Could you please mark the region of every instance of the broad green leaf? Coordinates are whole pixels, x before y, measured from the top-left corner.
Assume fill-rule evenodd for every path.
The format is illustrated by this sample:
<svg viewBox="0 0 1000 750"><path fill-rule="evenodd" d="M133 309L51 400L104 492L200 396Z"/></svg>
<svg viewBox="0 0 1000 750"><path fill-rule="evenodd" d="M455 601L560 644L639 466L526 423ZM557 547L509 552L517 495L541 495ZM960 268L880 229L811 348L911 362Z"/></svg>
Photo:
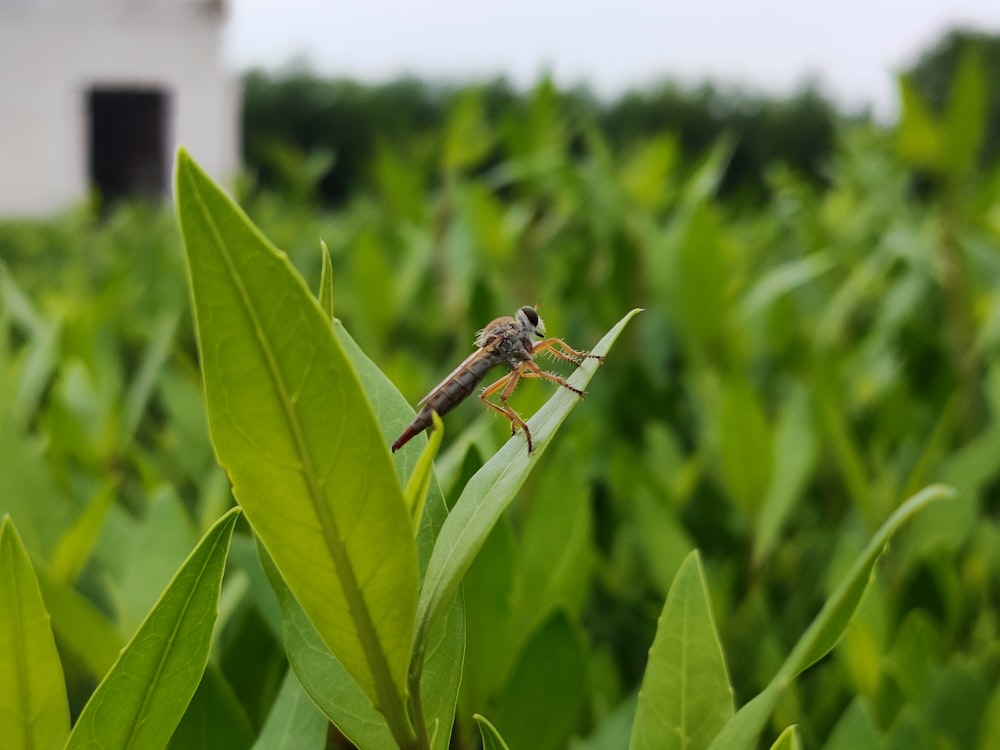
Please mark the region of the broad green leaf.
<svg viewBox="0 0 1000 750"><path fill-rule="evenodd" d="M117 496L117 480L106 480L100 487L74 523L63 535L59 542L52 559L51 572L58 579L72 584L77 578L90 557L99 535L106 515Z"/></svg>
<svg viewBox="0 0 1000 750"><path fill-rule="evenodd" d="M766 417L756 394L749 384L741 380L732 380L724 385L716 413L715 436L722 481L731 499L753 518L759 509L769 483L774 453L773 441Z"/></svg>
<svg viewBox="0 0 1000 750"><path fill-rule="evenodd" d="M445 522L435 544L420 593L416 642L416 654L422 653L426 634L432 622L452 599L463 577L497 521L523 484L534 465L540 460L555 432L579 400L573 393L560 388L528 423L535 441L535 452L528 456L523 437L517 434L497 452L468 483ZM628 322L640 310L633 310L615 325L592 350L596 354L605 356ZM588 359L569 379L571 385L584 389L598 367L597 360Z"/></svg>
<svg viewBox="0 0 1000 750"><path fill-rule="evenodd" d="M230 685L214 665L209 664L203 675L197 690L172 736L168 747L172 750L245 750L253 741L253 730L246 713Z"/></svg>
<svg viewBox="0 0 1000 750"><path fill-rule="evenodd" d="M784 523L813 473L818 453L816 436L817 431L808 394L804 387L794 387L783 406L774 435L774 466L756 523L753 555L755 564L759 565L768 558L777 543L779 534Z"/></svg>
<svg viewBox="0 0 1000 750"><path fill-rule="evenodd" d="M684 333L687 346L696 350L711 347L722 331L729 312L729 277L731 265L724 251L724 237L718 210L706 200L693 205L688 212L682 212L677 220L680 224L676 228L676 247L671 248L676 262L669 270L670 278L661 282L671 296L668 301Z"/></svg>
<svg viewBox="0 0 1000 750"><path fill-rule="evenodd" d="M827 654L843 635L865 591L877 564L889 541L904 523L931 503L953 495L952 489L939 485L931 485L904 502L879 529L841 582L827 600L823 608L801 637L767 688L742 707L710 744L710 750L739 750L752 747L774 708L785 686L799 674Z"/></svg>
<svg viewBox="0 0 1000 750"><path fill-rule="evenodd" d="M677 133L665 133L638 144L634 151L619 169L619 177L621 188L631 201L649 209L655 209L661 207L671 195L675 188L673 184L673 174L677 168L681 150Z"/></svg>
<svg viewBox="0 0 1000 750"><path fill-rule="evenodd" d="M482 94L474 89L470 89L457 97L452 110L449 114L445 127L442 160L443 169L447 172L454 172L473 165L483 158L492 146L494 138L491 128L491 124L484 107Z"/></svg>
<svg viewBox="0 0 1000 750"><path fill-rule="evenodd" d="M943 171L944 166L945 134L909 77L901 76L898 82L901 104L897 141L897 146L901 156L917 166L937 172Z"/></svg>
<svg viewBox="0 0 1000 750"><path fill-rule="evenodd" d="M753 748L760 733L763 729L775 707L784 685L773 680L764 690L740 708L715 737L709 746L709 750L739 750Z"/></svg>
<svg viewBox="0 0 1000 750"><path fill-rule="evenodd" d="M937 737L942 738L944 747L963 748L974 748L976 743L979 721L985 716L990 694L996 682L996 653L987 656L983 655L979 659L957 656L935 676L933 687L924 700L923 716Z"/></svg>
<svg viewBox="0 0 1000 750"><path fill-rule="evenodd" d="M0 748L59 748L69 734L69 713L62 667L39 586L26 550L9 516L4 516L0 524Z"/></svg>
<svg viewBox="0 0 1000 750"><path fill-rule="evenodd" d="M934 505L914 519L913 527L901 544L908 558L918 560L935 550L957 550L965 544L979 522L979 507L981 494L998 472L996 457L1000 441L1000 422L993 422L988 428L951 451L935 469L934 477L956 489L956 495L953 502Z"/></svg>
<svg viewBox="0 0 1000 750"><path fill-rule="evenodd" d="M636 529L651 581L660 593L665 597L681 565L694 546L678 514L677 508L672 506L663 493L655 493L641 486L632 490Z"/></svg>
<svg viewBox="0 0 1000 750"><path fill-rule="evenodd" d="M862 698L856 698L841 716L822 750L854 750L861 748L880 747L880 735L872 717L866 701Z"/></svg>
<svg viewBox="0 0 1000 750"><path fill-rule="evenodd" d="M587 597L590 574L592 523L588 478L584 472L573 472L568 477L559 460L545 466L536 485L530 514L523 524L520 543L521 588L514 632L526 633L557 607L561 606L574 616L582 610Z"/></svg>
<svg viewBox="0 0 1000 750"><path fill-rule="evenodd" d="M771 746L771 750L802 750L802 743L796 725L791 725L785 729Z"/></svg>
<svg viewBox="0 0 1000 750"><path fill-rule="evenodd" d="M52 628L58 639L60 647L81 661L95 681L102 679L117 659L125 643L116 626L90 601L65 582L57 579L42 569L38 569L38 579L46 607L51 617Z"/></svg>
<svg viewBox="0 0 1000 750"><path fill-rule="evenodd" d="M253 603L257 611L276 641L281 642L283 632L281 607L274 589L261 563L257 542L251 535L238 535L233 539L230 551L230 569L237 568L247 577L247 595Z"/></svg>
<svg viewBox="0 0 1000 750"><path fill-rule="evenodd" d="M900 693L916 704L927 694L935 676L940 673L946 654L945 645L942 641L942 635L937 629L928 613L922 610L913 610L906 616L898 630L893 645L884 658L884 668L887 677L894 681Z"/></svg>
<svg viewBox="0 0 1000 750"><path fill-rule="evenodd" d="M375 708L362 689L330 651L281 577L266 550L259 544L258 551L262 565L276 593L281 606L285 649L297 679L319 708L339 730L359 748L392 747L393 738L385 719Z"/></svg>
<svg viewBox="0 0 1000 750"><path fill-rule="evenodd" d="M285 580L331 650L387 718L400 743L413 736L404 707L416 601L417 559L410 522L386 445L357 376L333 332L330 321L285 256L268 243L220 189L181 150L177 168L178 212L187 251L211 433L218 458L229 474L237 498Z"/></svg>
<svg viewBox="0 0 1000 750"><path fill-rule="evenodd" d="M688 555L674 579L660 617L642 683L629 748L633 750L648 748L690 750L704 749L734 713L733 692L729 682L724 656L712 615L709 594L697 550Z"/></svg>
<svg viewBox="0 0 1000 750"><path fill-rule="evenodd" d="M120 452L124 452L131 442L134 436L156 387L161 371L171 352L171 348L180 317L178 312L172 310L160 316L153 324L150 334L150 340L143 355L138 371L129 386L125 394L117 447Z"/></svg>
<svg viewBox="0 0 1000 750"><path fill-rule="evenodd" d="M463 731L471 731L467 721L476 711L485 709L502 683L514 649L513 601L518 591L518 570L513 531L506 518L501 518L488 537L482 549L467 572L462 585L466 611L466 626L468 634L459 700Z"/></svg>
<svg viewBox="0 0 1000 750"><path fill-rule="evenodd" d="M509 750L508 746L495 727L483 716L479 714L474 714L473 717L479 727L482 738L483 746L483 750Z"/></svg>
<svg viewBox="0 0 1000 750"><path fill-rule="evenodd" d="M344 350L362 381L366 393L382 432L385 444L389 445L413 419L415 412L402 395L389 380L365 354L339 321L334 321L334 331ZM433 473L426 503L427 511L424 515L416 539L417 554L422 577L425 570L437 535L447 513L442 492ZM397 451L392 458L401 482L408 482L415 471L421 454L410 451ZM422 433L412 440L418 445L428 440Z"/></svg>
<svg viewBox="0 0 1000 750"><path fill-rule="evenodd" d="M448 749L461 679L465 638L464 602L461 595L455 595L448 606L447 615L435 628L430 639L434 646L428 650L427 664L411 665L410 686L414 690L413 679L419 679L425 719L435 749L444 750ZM361 379L387 444L398 435L414 416L413 409L388 379L364 353L338 321L334 325L335 333ZM418 561L421 571L425 570L435 541L445 520L447 509L442 492L435 476L431 472L424 510L416 539ZM401 480L407 481L415 475L420 457L408 451L398 451L392 456ZM420 436L416 440L418 444L427 438Z"/></svg>
<svg viewBox="0 0 1000 750"><path fill-rule="evenodd" d="M176 574L107 675L98 686L77 720L66 746L67 750L98 747L110 749L165 747L198 687L207 661L218 611L218 600L231 537L239 512L234 508L221 518L206 534Z"/></svg>
<svg viewBox="0 0 1000 750"><path fill-rule="evenodd" d="M280 691L271 709L266 722L251 750L322 750L326 745L328 720L311 700L298 681L293 670L288 669Z"/></svg>
<svg viewBox="0 0 1000 750"><path fill-rule="evenodd" d="M40 560L49 560L71 519L71 508L66 498L58 490L51 471L44 458L42 442L23 433L6 414L0 414L0 490L0 515L8 513L17 525L20 538L31 555Z"/></svg>
<svg viewBox="0 0 1000 750"><path fill-rule="evenodd" d="M165 485L156 491L150 501L148 514L134 538L120 589L120 624L123 633L128 636L146 616L156 599L188 555L197 538L183 504L172 487Z"/></svg>
<svg viewBox="0 0 1000 750"><path fill-rule="evenodd" d="M609 750L613 748L626 748L628 744L637 708L638 698L637 693L632 693L609 713L597 727L593 733L584 740L572 742L570 746L571 750Z"/></svg>
<svg viewBox="0 0 1000 750"><path fill-rule="evenodd" d="M970 49L961 58L952 80L950 93L942 124L945 138L948 171L953 178L959 178L974 166L982 145L987 123L988 85L982 57L978 50Z"/></svg>
<svg viewBox="0 0 1000 750"><path fill-rule="evenodd" d="M555 612L531 634L513 666L510 676L496 702L495 723L511 747L538 750L553 750L564 747L577 726L586 694L585 656L578 631L564 611Z"/></svg>
<svg viewBox="0 0 1000 750"><path fill-rule="evenodd" d="M466 641L464 598L461 591L453 599L442 617L432 627L428 637L425 662L419 674L422 707L433 750L448 750L454 722L464 660Z"/></svg>

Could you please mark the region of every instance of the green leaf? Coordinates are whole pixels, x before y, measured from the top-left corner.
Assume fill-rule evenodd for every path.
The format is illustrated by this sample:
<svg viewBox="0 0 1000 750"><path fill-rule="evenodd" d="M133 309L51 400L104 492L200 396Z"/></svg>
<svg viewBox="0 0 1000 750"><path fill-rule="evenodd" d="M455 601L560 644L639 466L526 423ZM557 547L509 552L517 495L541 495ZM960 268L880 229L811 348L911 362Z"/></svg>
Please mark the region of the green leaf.
<svg viewBox="0 0 1000 750"><path fill-rule="evenodd" d="M277 595L281 607L285 648L290 662L301 685L328 719L353 743L360 748L392 747L394 740L384 718L328 648L284 582L264 549L259 548L261 563ZM421 693L427 696L422 703L427 726L438 725L434 747L442 750L448 747L460 676L464 646L464 612L460 598L456 598L431 633L429 655L421 676Z"/></svg>
<svg viewBox="0 0 1000 750"><path fill-rule="evenodd" d="M495 722L512 748L532 748L536 750L553 750L564 747L577 725L586 694L585 656L578 632L564 611L558 609L532 633L514 664L509 678L496 703Z"/></svg>
<svg viewBox="0 0 1000 750"><path fill-rule="evenodd" d="M421 653L431 623L454 596L463 577L499 518L523 484L534 465L540 460L555 432L579 400L575 394L560 388L528 423L535 441L535 452L528 456L522 436L517 435L503 446L468 483L445 522L435 544L421 590L418 607L417 654ZM629 321L640 310L633 310L618 322L593 349L594 354L605 355ZM596 371L598 363L590 358L568 380L575 387L583 389Z"/></svg>
<svg viewBox="0 0 1000 750"><path fill-rule="evenodd" d="M907 500L883 524L799 640L777 674L763 691L741 708L712 741L709 750L740 750L753 745L772 712L782 691L791 680L828 653L843 635L870 581L877 563L889 541L907 520L933 502L953 496L953 491L941 485L931 485Z"/></svg>
<svg viewBox="0 0 1000 750"><path fill-rule="evenodd" d="M897 140L897 148L902 157L917 166L937 172L944 171L945 132L921 97L912 80L907 76L901 76L898 81L901 103Z"/></svg>
<svg viewBox="0 0 1000 750"><path fill-rule="evenodd" d="M73 587L47 573L42 569L38 569L38 580L47 609L51 616L52 628L62 649L78 658L96 681L102 679L117 659L124 645L124 641L118 630L100 610Z"/></svg>
<svg viewBox="0 0 1000 750"><path fill-rule="evenodd" d="M880 736L865 699L859 697L854 699L849 707L844 711L831 733L823 750L854 750L858 748L881 747Z"/></svg>
<svg viewBox="0 0 1000 750"><path fill-rule="evenodd" d="M357 376L334 334L329 320L285 256L268 243L220 189L181 150L177 168L177 203L187 251L212 438L220 462L228 471L237 498L290 588L331 650L387 718L399 743L413 738L404 707L417 591L417 560L411 525L386 445Z"/></svg>
<svg viewBox="0 0 1000 750"><path fill-rule="evenodd" d="M774 466L756 523L753 555L755 564L759 565L769 557L777 542L782 526L802 494L815 466L818 450L815 426L808 392L801 386L796 386L791 392L782 409L774 435Z"/></svg>
<svg viewBox="0 0 1000 750"><path fill-rule="evenodd" d="M515 620L515 632L526 633L554 609L562 605L573 616L581 611L587 598L592 550L592 522L588 478L585 472L574 472L568 477L562 461L547 464L537 483L530 514L522 526L520 549L521 588ZM558 453L565 457L566 450Z"/></svg>
<svg viewBox="0 0 1000 750"><path fill-rule="evenodd" d="M36 559L49 560L71 518L71 508L65 497L58 490L49 467L44 459L42 442L24 434L5 413L0 415L0 514L9 513L18 527L19 535L25 546Z"/></svg>
<svg viewBox="0 0 1000 750"><path fill-rule="evenodd" d="M311 700L298 681L293 670L289 669L286 674L282 686L261 732L253 746L253 750L321 750L326 746L328 720Z"/></svg>
<svg viewBox="0 0 1000 750"><path fill-rule="evenodd" d="M683 561L694 548L694 544L689 537L677 510L663 493L657 493L641 486L633 489L632 496L638 540L652 584L665 597Z"/></svg>
<svg viewBox="0 0 1000 750"><path fill-rule="evenodd" d="M426 663L411 669L411 692L416 692L413 679L419 679L425 721L433 738L433 747L442 750L448 749L462 674L465 633L464 600L457 594L448 605L446 615L432 629ZM391 382L364 353L338 321L334 327L337 336L362 381L387 445L413 418L415 412ZM426 568L437 536L448 513L442 491L432 471L423 514L416 540L418 560L421 570ZM401 480L416 474L419 458L409 451L399 451L392 456ZM422 434L416 440L427 440Z"/></svg>
<svg viewBox="0 0 1000 750"><path fill-rule="evenodd" d="M106 480L98 489L96 493L73 524L63 535L59 542L52 559L51 572L56 578L71 584L75 581L90 557L99 535L107 513L117 496L117 480Z"/></svg>
<svg viewBox="0 0 1000 750"><path fill-rule="evenodd" d="M988 96L987 82L981 53L975 49L969 49L962 57L952 80L950 93L942 124L944 130L949 174L956 179L974 167L986 133Z"/></svg>
<svg viewBox="0 0 1000 750"><path fill-rule="evenodd" d="M276 593L281 606L285 649L298 680L320 709L352 743L361 748L392 746L393 738L385 719L374 707L371 701L342 665L330 651L281 577L266 550L259 544L258 551L262 565Z"/></svg>
<svg viewBox="0 0 1000 750"><path fill-rule="evenodd" d="M778 299L792 291L811 282L834 268L836 263L831 254L823 252L816 252L783 264L762 274L742 300L741 305L741 315L748 317L759 314L772 306Z"/></svg>
<svg viewBox="0 0 1000 750"><path fill-rule="evenodd" d="M942 499L954 497L953 489L940 485L931 485L907 500L885 522L871 540L845 577L827 600L822 609L798 642L779 673L790 679L796 676L827 654L841 638L855 611L874 573L876 564L886 548L889 541L907 521L930 504Z"/></svg>
<svg viewBox="0 0 1000 750"><path fill-rule="evenodd" d="M203 675L197 690L170 740L169 747L173 750L245 750L253 741L253 731L247 715L232 688L216 667L209 664Z"/></svg>
<svg viewBox="0 0 1000 750"><path fill-rule="evenodd" d="M97 746L110 749L165 747L197 689L207 661L218 611L219 594L231 537L239 512L234 508L221 518L206 534L177 573L108 674L98 686L81 713L66 745L67 750Z"/></svg>
<svg viewBox="0 0 1000 750"><path fill-rule="evenodd" d="M571 743L571 750L607 750L611 748L622 748L627 747L637 708L637 693L633 692L610 711L596 728L593 733L584 740Z"/></svg>
<svg viewBox="0 0 1000 750"><path fill-rule="evenodd" d="M9 311L12 317L25 332L28 350L20 369L17 385L10 408L12 423L20 427L27 425L35 413L58 363L60 338L62 329L62 322L60 318L45 320L37 312L25 293L16 283L4 263L0 263L0 311Z"/></svg>
<svg viewBox="0 0 1000 750"><path fill-rule="evenodd" d="M717 410L716 439L722 481L730 497L739 507L752 516L756 514L767 490L774 456L772 436L762 407L753 389L743 379L735 379L725 384Z"/></svg>
<svg viewBox="0 0 1000 750"><path fill-rule="evenodd" d="M505 517L500 519L467 572L461 588L464 597L468 638L464 657L459 704L463 720L490 705L491 699L503 682L514 648L513 599L516 591L518 570L513 532ZM462 722L460 727L471 732L471 728Z"/></svg>
<svg viewBox="0 0 1000 750"><path fill-rule="evenodd" d="M442 157L442 166L446 172L454 172L473 165L483 158L492 146L494 139L490 121L485 110L482 93L471 88L457 97L446 122Z"/></svg>
<svg viewBox="0 0 1000 750"><path fill-rule="evenodd" d="M163 590L188 555L197 538L182 502L172 487L165 485L157 490L150 501L148 514L131 543L120 591L120 623L122 631L127 637L145 617L156 600L158 592Z"/></svg>
<svg viewBox="0 0 1000 750"><path fill-rule="evenodd" d="M119 452L124 452L131 442L145 412L165 363L169 356L180 317L179 313L172 310L161 315L152 325L149 342L143 355L139 369L125 394L121 424L117 434Z"/></svg>
<svg viewBox="0 0 1000 750"><path fill-rule="evenodd" d="M425 504L433 475L433 462L441 443L444 429L442 420L436 412L432 412L433 427L430 438L421 453L416 466L407 483L404 492L405 503L410 510L415 530L419 530Z"/></svg>
<svg viewBox="0 0 1000 750"><path fill-rule="evenodd" d="M718 210L707 200L691 205L689 210L680 214L674 232L675 247L669 249L675 261L666 271L668 278L660 280L662 289L671 295L668 301L684 333L687 346L695 349L710 348L722 333L729 313L729 277L732 266L725 253L722 223Z"/></svg>
<svg viewBox="0 0 1000 750"><path fill-rule="evenodd" d="M641 687L629 746L631 750L646 748L677 748L681 750L704 749L734 713L733 698L722 649L712 615L709 594L697 550L688 555L674 579L662 611Z"/></svg>
<svg viewBox="0 0 1000 750"><path fill-rule="evenodd" d="M483 742L483 750L509 750L508 746L495 727L483 716L479 714L474 714L473 717L479 727Z"/></svg>
<svg viewBox="0 0 1000 750"><path fill-rule="evenodd" d="M61 664L38 583L26 550L9 516L4 516L0 525L0 748L60 748L69 734L69 711Z"/></svg>
<svg viewBox="0 0 1000 750"><path fill-rule="evenodd" d="M325 241L321 241L321 275L318 299L321 307L331 320L334 318L333 295L333 278L332 261L330 255L329 249Z"/></svg>
<svg viewBox="0 0 1000 750"><path fill-rule="evenodd" d="M791 725L785 729L772 745L770 750L802 750L802 745L800 736L795 725Z"/></svg>

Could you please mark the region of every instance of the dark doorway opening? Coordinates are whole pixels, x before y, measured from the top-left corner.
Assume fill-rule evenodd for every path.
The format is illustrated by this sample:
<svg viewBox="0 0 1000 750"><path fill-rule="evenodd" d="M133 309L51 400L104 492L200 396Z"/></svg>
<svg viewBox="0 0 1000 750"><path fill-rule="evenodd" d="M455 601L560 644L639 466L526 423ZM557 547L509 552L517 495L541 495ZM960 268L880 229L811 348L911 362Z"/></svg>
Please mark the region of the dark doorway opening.
<svg viewBox="0 0 1000 750"><path fill-rule="evenodd" d="M103 202L110 203L125 199L143 199L157 201L166 196L166 131L167 97L164 91L156 89L118 88L95 88L88 91L89 133L89 173L91 186L99 191Z"/></svg>

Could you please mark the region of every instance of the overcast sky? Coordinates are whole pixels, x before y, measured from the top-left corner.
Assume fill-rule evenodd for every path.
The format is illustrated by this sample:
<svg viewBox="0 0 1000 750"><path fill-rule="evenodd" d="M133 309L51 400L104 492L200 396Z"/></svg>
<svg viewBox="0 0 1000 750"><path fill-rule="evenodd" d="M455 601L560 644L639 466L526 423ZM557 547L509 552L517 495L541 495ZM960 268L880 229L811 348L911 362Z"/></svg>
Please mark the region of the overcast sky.
<svg viewBox="0 0 1000 750"><path fill-rule="evenodd" d="M960 24L1000 34L1000 0L753 0L620 0L600 3L587 0L422 1L230 0L227 52L230 65L241 70L252 65L277 67L299 56L319 72L380 82L404 73L457 81L482 80L502 74L519 86L529 86L547 71L561 84L587 83L598 93L608 95L667 78L695 84L705 80L742 85L754 91L789 93L809 80L818 81L823 92L853 109L871 103L882 116L895 112L894 75L951 26Z"/></svg>

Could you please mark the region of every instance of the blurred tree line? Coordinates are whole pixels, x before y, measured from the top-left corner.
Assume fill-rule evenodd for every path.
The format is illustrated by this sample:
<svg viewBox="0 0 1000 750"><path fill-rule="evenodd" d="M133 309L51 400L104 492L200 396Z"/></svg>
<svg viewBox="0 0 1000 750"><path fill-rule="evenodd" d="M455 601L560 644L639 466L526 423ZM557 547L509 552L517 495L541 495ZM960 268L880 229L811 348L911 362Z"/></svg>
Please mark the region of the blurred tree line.
<svg viewBox="0 0 1000 750"><path fill-rule="evenodd" d="M405 78L383 84L367 85L348 80L324 78L300 65L273 74L256 69L245 76L243 123L245 162L261 185L296 190L306 171L318 183L323 202L337 204L371 177L369 169L381 144L410 144L418 159L427 141L442 133L451 113L471 94L480 98L487 118L495 122L529 109L532 92L520 92L502 77L481 85L459 86ZM833 149L836 109L812 86L787 99L767 98L706 84L691 90L670 82L652 89L630 92L607 104L582 87L554 91L558 110L567 115L580 140L587 126L597 127L616 151L626 150L629 144L668 130L677 135L683 153L701 153L723 136L733 137L735 146L722 191L759 193L767 165L778 160L815 180L821 179L823 163ZM501 150L485 153L480 168L485 171L501 161Z"/></svg>
<svg viewBox="0 0 1000 750"><path fill-rule="evenodd" d="M404 144L417 163L427 160L451 115L471 94L478 98L486 116L492 123L528 110L533 93L519 91L502 77L481 85L460 86L403 78L385 84L367 85L348 80L324 78L298 63L278 73L253 70L244 77L243 125L245 161L257 184L336 205L372 178L370 169L381 146ZM553 92L559 110L571 123L582 148L587 127L596 127L615 151L627 151L630 144L664 132L676 134L682 154L701 154L721 137L733 138L734 148L721 185L723 193L759 199L766 196L766 172L773 163L783 163L810 181L821 182L834 145L836 120L846 117L868 119L868 112L844 114L812 84L788 98L767 97L707 84L693 89L666 83L643 90L632 91L605 103L583 87ZM956 29L946 34L906 72L918 92L939 112L944 107L950 81L965 50L978 49L987 70L1000 70L1000 37ZM991 88L983 157L990 161L1000 148L1000 95ZM479 168L485 172L501 160L502 148L485 149ZM301 195L318 190L319 196Z"/></svg>

